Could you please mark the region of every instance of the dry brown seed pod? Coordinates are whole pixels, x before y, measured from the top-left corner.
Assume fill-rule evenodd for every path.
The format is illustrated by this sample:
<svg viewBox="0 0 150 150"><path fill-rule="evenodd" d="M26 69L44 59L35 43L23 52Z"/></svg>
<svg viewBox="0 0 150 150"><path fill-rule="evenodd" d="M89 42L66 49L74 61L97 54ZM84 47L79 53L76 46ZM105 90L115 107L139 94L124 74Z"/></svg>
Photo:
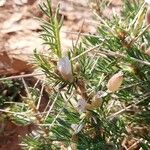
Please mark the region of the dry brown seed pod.
<svg viewBox="0 0 150 150"><path fill-rule="evenodd" d="M147 44L146 43L142 43L140 47L141 51L145 51L146 50Z"/></svg>
<svg viewBox="0 0 150 150"><path fill-rule="evenodd" d="M80 73L80 65L77 61L74 66L74 71L78 73L79 71Z"/></svg>
<svg viewBox="0 0 150 150"><path fill-rule="evenodd" d="M113 92L117 91L120 87L123 81L123 73L124 72L120 71L119 72L113 75L109 80L107 84L107 89L108 87L109 92Z"/></svg>
<svg viewBox="0 0 150 150"><path fill-rule="evenodd" d="M106 92L102 91L98 91L94 97L93 97L91 105L95 108L97 108L101 107L102 103L102 97L104 97L108 94Z"/></svg>

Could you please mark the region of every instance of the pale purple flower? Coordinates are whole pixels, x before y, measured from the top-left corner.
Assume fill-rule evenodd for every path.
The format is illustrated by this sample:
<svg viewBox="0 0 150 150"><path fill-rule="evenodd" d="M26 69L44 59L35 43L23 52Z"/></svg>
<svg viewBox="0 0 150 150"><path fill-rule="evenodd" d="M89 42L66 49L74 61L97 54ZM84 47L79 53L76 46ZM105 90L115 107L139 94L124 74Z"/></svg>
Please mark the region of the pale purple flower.
<svg viewBox="0 0 150 150"><path fill-rule="evenodd" d="M77 103L77 110L81 113L85 112L86 110L87 102L83 99L79 99Z"/></svg>
<svg viewBox="0 0 150 150"><path fill-rule="evenodd" d="M71 63L68 57L62 57L64 58L60 58L57 65L57 68L64 80L65 79L67 81L68 81L72 82L73 78L72 71Z"/></svg>

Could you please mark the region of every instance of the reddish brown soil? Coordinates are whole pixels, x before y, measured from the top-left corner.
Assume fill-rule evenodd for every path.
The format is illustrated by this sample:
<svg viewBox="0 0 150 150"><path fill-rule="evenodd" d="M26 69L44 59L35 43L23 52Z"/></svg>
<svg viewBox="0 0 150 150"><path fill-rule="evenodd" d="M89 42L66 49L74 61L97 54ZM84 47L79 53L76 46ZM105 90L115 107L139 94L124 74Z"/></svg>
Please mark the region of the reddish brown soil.
<svg viewBox="0 0 150 150"><path fill-rule="evenodd" d="M24 126L18 126L8 120L5 122L5 126L3 132L0 133L0 150L20 150L21 148L22 147L18 144L21 142L21 137L25 136L26 134L31 132L33 127L32 125L27 126L23 127Z"/></svg>

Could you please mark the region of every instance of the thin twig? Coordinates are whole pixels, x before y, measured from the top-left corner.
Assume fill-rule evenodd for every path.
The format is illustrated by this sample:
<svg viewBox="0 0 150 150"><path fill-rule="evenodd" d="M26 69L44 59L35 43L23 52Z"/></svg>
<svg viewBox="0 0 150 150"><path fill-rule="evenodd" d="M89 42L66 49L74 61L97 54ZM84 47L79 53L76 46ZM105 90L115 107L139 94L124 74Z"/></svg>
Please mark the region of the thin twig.
<svg viewBox="0 0 150 150"><path fill-rule="evenodd" d="M29 108L32 110L33 114L37 114L36 117L37 124L43 124L44 122L42 121L44 121L41 114L39 112L36 108L35 104L32 100L32 97L29 91L28 86L25 81L23 77L22 80L25 88L25 90L27 94L27 96L30 100L30 102L28 101L25 102L27 103ZM49 143L52 141L48 141L46 137L45 139L45 135L48 137L49 135L49 130L47 128L41 127L41 128L44 133L44 134L41 134L45 140L45 141Z"/></svg>
<svg viewBox="0 0 150 150"><path fill-rule="evenodd" d="M95 49L100 47L100 45L97 45L83 52L75 57L71 59L73 61L77 59L83 55Z"/></svg>
<svg viewBox="0 0 150 150"><path fill-rule="evenodd" d="M63 110L67 105L70 100L74 94L73 92L67 100L66 100L64 105L60 111L58 113L50 125L50 129L52 127L59 116L62 112Z"/></svg>
<svg viewBox="0 0 150 150"><path fill-rule="evenodd" d="M45 82L44 82L43 81L42 85L39 98L38 103L36 107L36 108L38 111L41 103L42 98L45 85ZM44 80L45 81L45 78Z"/></svg>
<svg viewBox="0 0 150 150"><path fill-rule="evenodd" d="M25 79L24 81L24 78L21 78L25 89L25 91L28 97L31 97L31 93L30 95L28 84L27 86Z"/></svg>
<svg viewBox="0 0 150 150"><path fill-rule="evenodd" d="M138 38L142 36L146 30L148 30L150 26L150 23L139 35L132 40L131 41L129 44L130 45L138 40Z"/></svg>
<svg viewBox="0 0 150 150"><path fill-rule="evenodd" d="M96 37L99 38L100 36L87 33L80 33L81 36ZM79 33L80 32L67 31L62 31L63 33L72 34L78 35Z"/></svg>
<svg viewBox="0 0 150 150"><path fill-rule="evenodd" d="M34 85L33 89L35 89L40 81L39 78Z"/></svg>
<svg viewBox="0 0 150 150"><path fill-rule="evenodd" d="M147 93L140 98L143 98L142 100L141 100L132 104L117 112L107 117L107 119L111 119L116 117L116 116L120 115L126 111L127 110L131 108L135 105L137 105L142 102L146 100L144 99L147 99L147 96L150 96L150 93ZM144 98L142 97L146 97Z"/></svg>
<svg viewBox="0 0 150 150"><path fill-rule="evenodd" d="M123 58L128 59L130 59L139 63L150 66L150 62L142 60L137 59L132 57L127 57L126 55L114 52L106 50L101 50L103 51L98 51L97 54L102 54L110 56Z"/></svg>
<svg viewBox="0 0 150 150"><path fill-rule="evenodd" d="M76 40L75 47L76 47L80 38L81 34L85 21L84 19L80 28L80 32L79 30L77 38Z"/></svg>
<svg viewBox="0 0 150 150"><path fill-rule="evenodd" d="M107 50L104 50L100 51L96 51L96 53L101 55L102 54L106 55L107 56L120 57L120 58L131 59L133 61L135 61L144 65L150 66L150 62L142 60L137 59L132 57L127 57L126 55L119 53L118 53L111 51ZM73 61L77 59L83 55L95 49L100 48L100 45L101 44L97 45L83 52L75 57L71 59Z"/></svg>
<svg viewBox="0 0 150 150"><path fill-rule="evenodd" d="M131 84L123 87L119 89L119 91L130 88L136 86L137 86L147 81L142 81L142 82Z"/></svg>
<svg viewBox="0 0 150 150"><path fill-rule="evenodd" d="M48 111L44 119L45 122L48 117L51 111L54 106L54 104L55 104L58 97L57 98L58 94L58 92L55 98Z"/></svg>
<svg viewBox="0 0 150 150"><path fill-rule="evenodd" d="M21 78L25 78L29 77L36 76L44 75L44 73L34 73L36 74L30 73L32 74L28 74L20 75L12 76L8 77L0 78L0 81L7 80L16 79Z"/></svg>
<svg viewBox="0 0 150 150"><path fill-rule="evenodd" d="M100 15L99 15L94 11L92 11L95 16L99 18L98 19L102 22L100 23L104 23L102 24L104 25L108 28L111 33L111 34L115 36L115 35L112 29L103 18L102 19Z"/></svg>
<svg viewBox="0 0 150 150"><path fill-rule="evenodd" d="M136 141L135 143L130 146L127 150L133 150L136 145L140 143L140 141Z"/></svg>
<svg viewBox="0 0 150 150"><path fill-rule="evenodd" d="M15 112L3 109L0 109L0 112L12 114L19 115L23 115L24 117L26 113L31 112L31 110L30 110L27 112L28 111L24 112Z"/></svg>
<svg viewBox="0 0 150 150"><path fill-rule="evenodd" d="M46 115L48 113L47 110L51 103L51 101L49 100L42 114L43 114L42 116L43 118L45 113Z"/></svg>
<svg viewBox="0 0 150 150"><path fill-rule="evenodd" d="M90 73L89 71L90 75L95 68L95 66L96 66L99 59L99 57L94 61L92 62L94 62L92 67L91 68ZM95 55L96 55L96 54L95 53Z"/></svg>
<svg viewBox="0 0 150 150"><path fill-rule="evenodd" d="M140 8L140 9L136 15L131 23L130 27L131 26L135 26L135 24L139 16L140 14L141 16L141 13L145 6L146 2L144 2Z"/></svg>

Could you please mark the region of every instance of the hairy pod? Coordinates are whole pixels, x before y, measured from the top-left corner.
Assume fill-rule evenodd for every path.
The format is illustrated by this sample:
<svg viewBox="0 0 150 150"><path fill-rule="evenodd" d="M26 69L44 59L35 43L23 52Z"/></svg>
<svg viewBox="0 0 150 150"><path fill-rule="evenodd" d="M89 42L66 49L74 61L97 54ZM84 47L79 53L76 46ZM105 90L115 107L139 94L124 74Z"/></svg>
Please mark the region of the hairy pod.
<svg viewBox="0 0 150 150"><path fill-rule="evenodd" d="M63 79L67 81L72 82L73 81L73 77L71 63L68 57L63 57L62 59L61 57L57 64L57 68Z"/></svg>
<svg viewBox="0 0 150 150"><path fill-rule="evenodd" d="M118 90L120 87L123 81L123 74L120 70L119 72L113 75L109 80L107 84L107 87L110 92L114 92Z"/></svg>

